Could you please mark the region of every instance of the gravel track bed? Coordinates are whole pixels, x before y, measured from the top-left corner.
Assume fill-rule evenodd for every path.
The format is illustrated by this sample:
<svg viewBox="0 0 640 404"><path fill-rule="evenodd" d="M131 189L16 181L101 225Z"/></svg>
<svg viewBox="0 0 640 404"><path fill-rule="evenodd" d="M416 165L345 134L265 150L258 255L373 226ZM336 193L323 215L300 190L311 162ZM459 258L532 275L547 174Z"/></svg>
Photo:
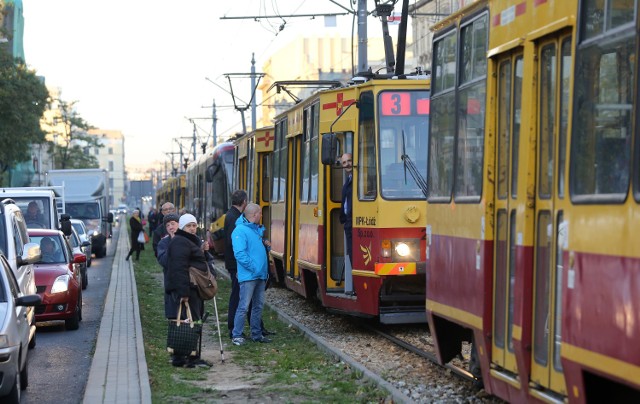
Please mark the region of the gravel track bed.
<svg viewBox="0 0 640 404"><path fill-rule="evenodd" d="M266 290L266 302L282 311L318 335L324 338L337 349L341 350L371 371L377 374L392 384L406 395L411 402L422 403L444 402L451 403L502 403L499 399L490 396L483 390L477 391L470 382L464 381L447 370L427 360L396 345L382 337L358 325L359 321L352 317L330 314L317 303L307 301L292 291L282 288L276 287ZM433 345L425 324L421 326L393 326L391 334L416 346L425 351L433 352ZM470 348L466 344L463 348L463 358L454 360L454 365L466 368Z"/></svg>

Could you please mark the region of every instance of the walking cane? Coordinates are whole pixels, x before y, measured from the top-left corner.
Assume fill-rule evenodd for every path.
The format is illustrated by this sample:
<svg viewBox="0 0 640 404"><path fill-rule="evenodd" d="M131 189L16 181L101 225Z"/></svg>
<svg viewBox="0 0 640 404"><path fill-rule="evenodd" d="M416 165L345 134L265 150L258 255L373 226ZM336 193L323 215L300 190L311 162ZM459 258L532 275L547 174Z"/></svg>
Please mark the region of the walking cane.
<svg viewBox="0 0 640 404"><path fill-rule="evenodd" d="M218 333L220 346L220 350L222 363L224 363L224 358L223 345L221 339L221 334L219 320L219 319L216 298L214 295L213 299L215 312Z"/></svg>

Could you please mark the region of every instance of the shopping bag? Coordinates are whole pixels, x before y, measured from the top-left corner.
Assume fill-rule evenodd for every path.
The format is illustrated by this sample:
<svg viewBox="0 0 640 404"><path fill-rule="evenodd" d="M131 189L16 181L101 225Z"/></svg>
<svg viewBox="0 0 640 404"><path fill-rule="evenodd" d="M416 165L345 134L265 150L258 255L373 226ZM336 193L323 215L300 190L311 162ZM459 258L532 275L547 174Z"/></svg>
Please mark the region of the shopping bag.
<svg viewBox="0 0 640 404"><path fill-rule="evenodd" d="M138 236L137 238L137 242L143 244L145 243L145 235L144 231L140 231Z"/></svg>
<svg viewBox="0 0 640 404"><path fill-rule="evenodd" d="M145 239L144 243L148 243L149 241L149 236L146 234L148 233L142 232L143 236L144 234L144 239Z"/></svg>
<svg viewBox="0 0 640 404"><path fill-rule="evenodd" d="M173 355L186 356L196 356L198 353L198 344L202 328L202 323L194 323L188 302L181 303L178 308L177 319L169 319L167 339L167 351ZM183 303L186 308L187 319L181 320L181 314Z"/></svg>

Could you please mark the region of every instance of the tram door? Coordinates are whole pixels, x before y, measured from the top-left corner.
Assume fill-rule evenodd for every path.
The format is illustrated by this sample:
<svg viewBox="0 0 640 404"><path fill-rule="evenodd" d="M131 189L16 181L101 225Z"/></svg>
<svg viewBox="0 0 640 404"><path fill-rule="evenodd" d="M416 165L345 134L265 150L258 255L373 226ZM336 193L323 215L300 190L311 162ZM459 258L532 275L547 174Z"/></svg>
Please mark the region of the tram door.
<svg viewBox="0 0 640 404"><path fill-rule="evenodd" d="M289 160L290 162L288 180L287 179L288 187L286 197L286 212L291 212L287 215L289 219L287 225L286 236L287 244L286 259L288 263L287 273L289 277L295 280L299 280L299 269L297 263L297 252L299 236L299 214L300 208L298 186L301 167L300 151L301 135L288 139Z"/></svg>
<svg viewBox="0 0 640 404"><path fill-rule="evenodd" d="M566 228L561 207L568 193L565 186L566 170L566 154L571 68L571 36L567 35L559 35L541 42L537 45L538 71L538 94L537 174L535 209L536 231L534 246L534 277L532 331L532 364L531 381L538 386L565 393L564 380L560 358L561 337L562 331L561 327L563 258L562 253L566 238Z"/></svg>
<svg viewBox="0 0 640 404"><path fill-rule="evenodd" d="M498 75L497 120L496 125L498 135L495 153L496 178L495 197L495 239L493 323L492 362L503 369L517 374L517 368L512 337L514 332L513 320L515 299L514 290L516 263L516 247L518 243L516 232L516 219L518 191L518 152L520 140L520 125L522 90L523 60L522 53L511 53L498 60Z"/></svg>

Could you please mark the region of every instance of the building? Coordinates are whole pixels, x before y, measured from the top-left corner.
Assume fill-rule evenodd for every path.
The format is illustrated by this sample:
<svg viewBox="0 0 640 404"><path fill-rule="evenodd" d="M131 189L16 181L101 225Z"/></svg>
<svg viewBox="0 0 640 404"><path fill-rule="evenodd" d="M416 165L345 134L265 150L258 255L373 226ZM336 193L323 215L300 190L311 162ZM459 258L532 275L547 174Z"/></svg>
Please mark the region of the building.
<svg viewBox="0 0 640 404"><path fill-rule="evenodd" d="M108 171L109 175L110 187L111 193L109 202L111 207L116 207L121 203L126 203L126 197L128 190L127 174L125 168L125 139L123 133L118 130L90 129L87 134L97 137L102 147L97 147L87 151L98 159L99 167Z"/></svg>

